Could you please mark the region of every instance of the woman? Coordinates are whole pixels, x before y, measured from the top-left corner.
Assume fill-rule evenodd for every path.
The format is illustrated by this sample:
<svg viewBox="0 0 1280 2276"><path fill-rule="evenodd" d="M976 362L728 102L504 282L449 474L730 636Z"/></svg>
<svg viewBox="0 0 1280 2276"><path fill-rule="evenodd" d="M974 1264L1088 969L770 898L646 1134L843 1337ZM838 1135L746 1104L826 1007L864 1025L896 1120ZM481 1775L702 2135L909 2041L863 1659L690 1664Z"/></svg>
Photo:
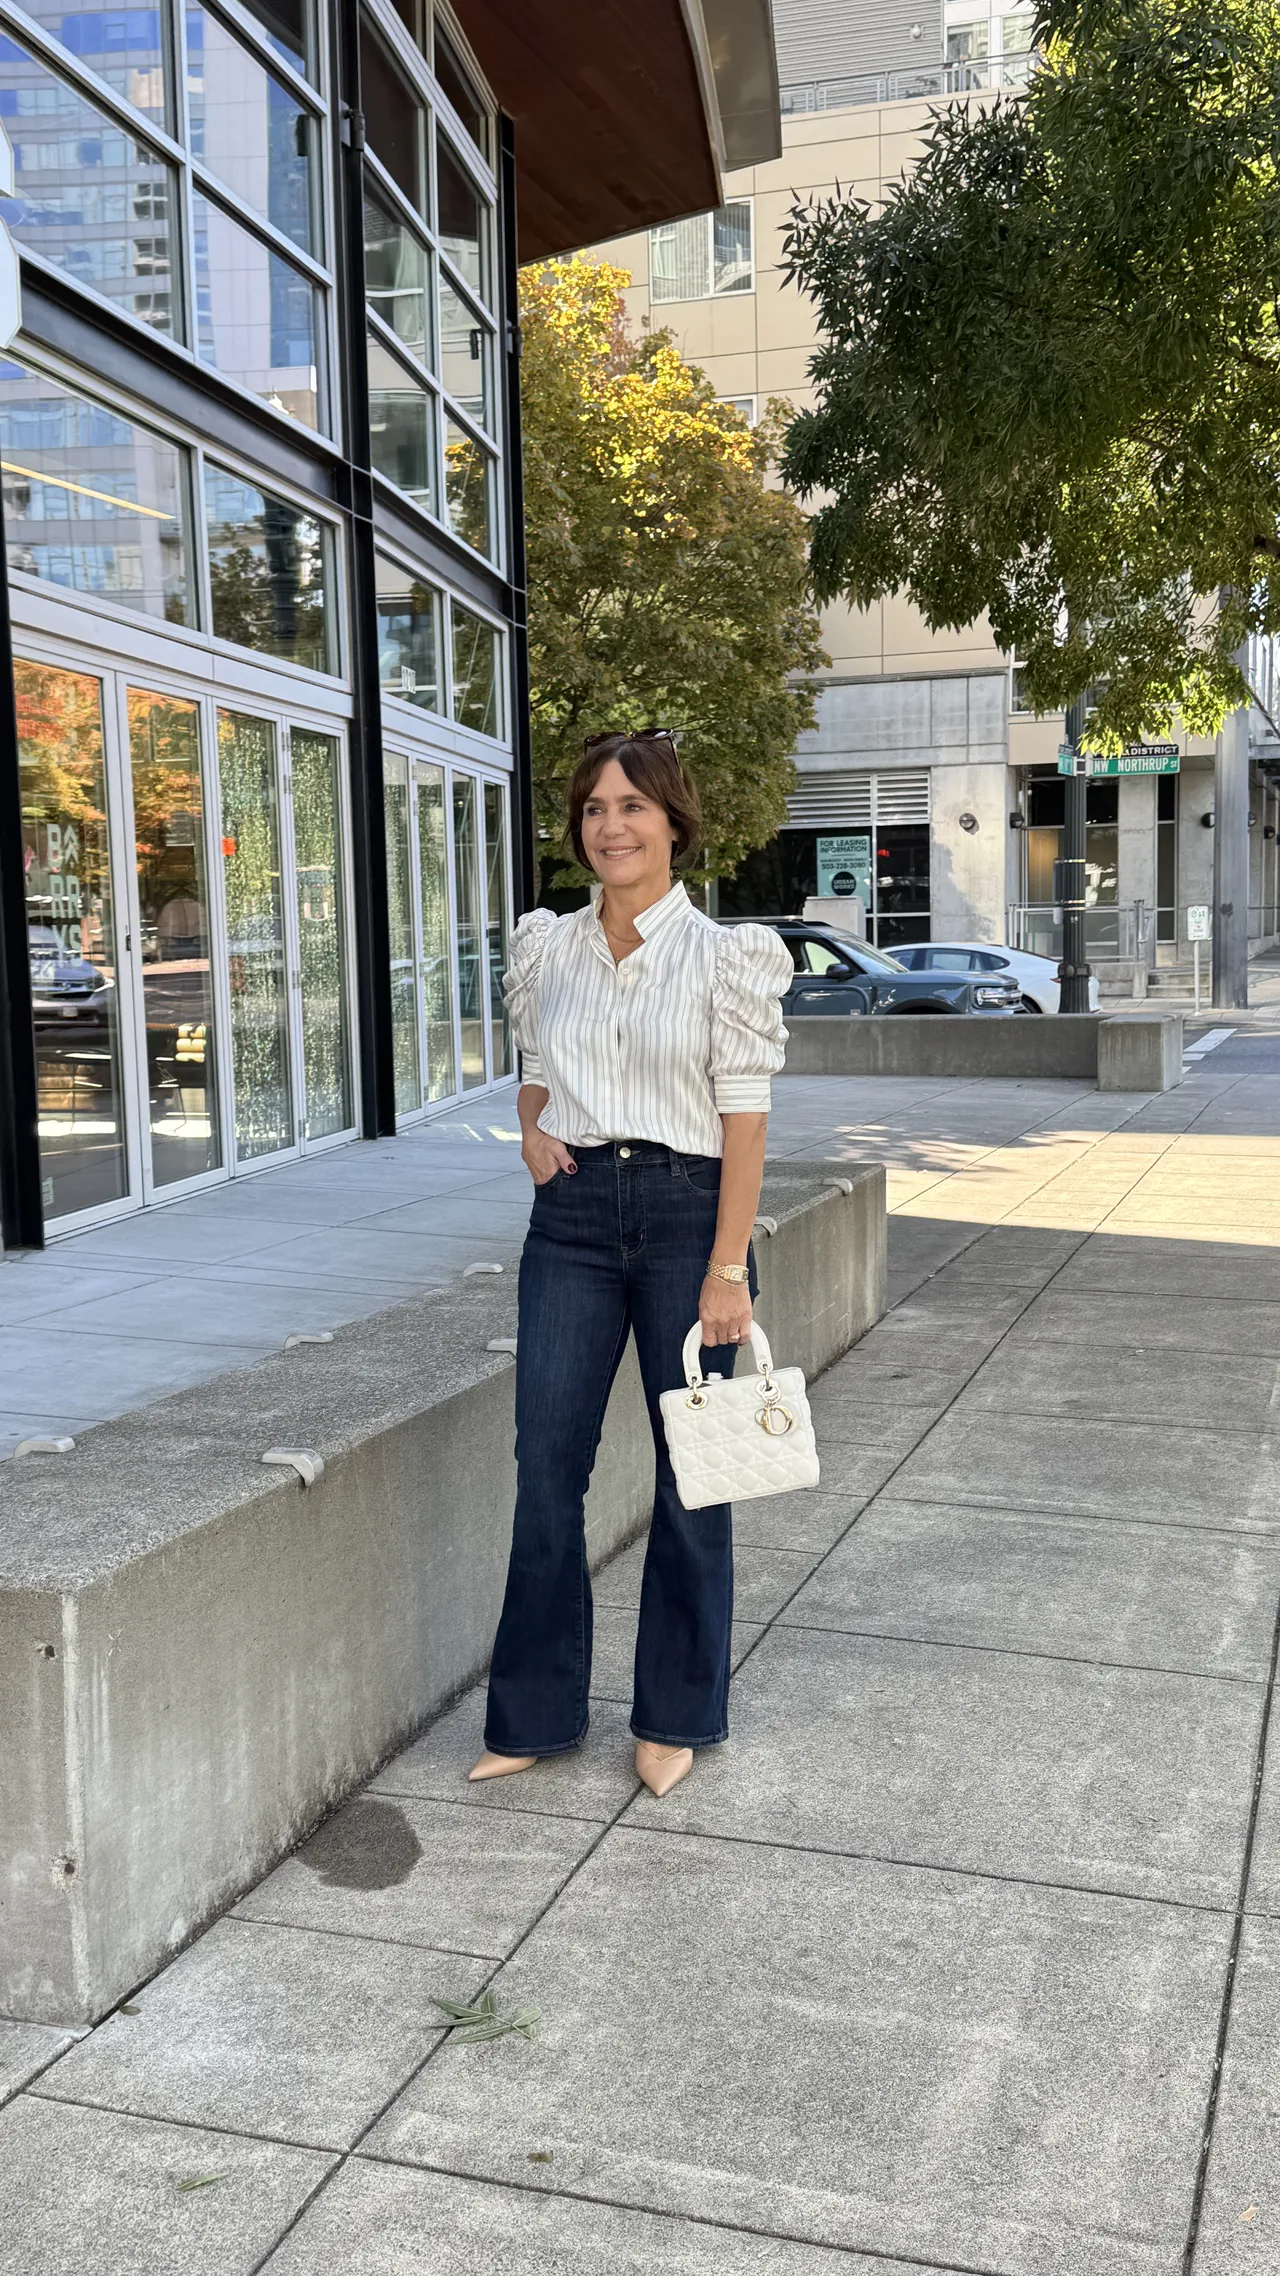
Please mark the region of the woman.
<svg viewBox="0 0 1280 2276"><path fill-rule="evenodd" d="M472 1780L526 1771L539 1757L575 1750L587 1732L593 1618L582 1509L608 1397L630 1331L634 1333L657 1454L656 1491L641 1594L632 1723L638 1776L660 1796L692 1768L693 1750L725 1739L733 1582L730 1507L684 1510L677 1495L659 1413L659 1394L683 1381L682 1343L695 1317L702 1323L704 1372L729 1375L751 1322L754 1281L749 1245L762 1179L771 1075L781 1067L786 1036L778 1000L792 981L791 957L775 933L756 926L722 929L694 907L671 867L696 851L700 821L696 795L665 732L592 737L569 787L569 833L576 856L601 881L590 905L564 918L536 909L517 925L505 987L523 1063L518 1109L535 1197L520 1273L516 1395L518 1486L510 1566L491 1670L485 1746Z"/></svg>

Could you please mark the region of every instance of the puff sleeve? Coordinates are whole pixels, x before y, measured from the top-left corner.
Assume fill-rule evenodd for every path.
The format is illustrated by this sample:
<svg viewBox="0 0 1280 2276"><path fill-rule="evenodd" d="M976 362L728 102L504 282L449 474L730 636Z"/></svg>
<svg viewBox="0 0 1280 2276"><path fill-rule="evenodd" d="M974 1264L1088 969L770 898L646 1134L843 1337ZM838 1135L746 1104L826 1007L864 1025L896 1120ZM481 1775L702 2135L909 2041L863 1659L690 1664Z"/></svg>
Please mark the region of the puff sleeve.
<svg viewBox="0 0 1280 2276"><path fill-rule="evenodd" d="M519 918L511 943L509 965L503 977L503 989L515 1042L521 1053L521 1075L523 1082L540 1083L544 1081L537 1055L539 980L547 942L558 921L553 912L536 908Z"/></svg>
<svg viewBox="0 0 1280 2276"><path fill-rule="evenodd" d="M778 933L766 927L748 924L725 929L717 947L711 1006L711 1072L716 1110L720 1113L768 1112L771 1098L771 1077L782 1069L787 1038L779 1000L792 984L794 969L790 951Z"/></svg>

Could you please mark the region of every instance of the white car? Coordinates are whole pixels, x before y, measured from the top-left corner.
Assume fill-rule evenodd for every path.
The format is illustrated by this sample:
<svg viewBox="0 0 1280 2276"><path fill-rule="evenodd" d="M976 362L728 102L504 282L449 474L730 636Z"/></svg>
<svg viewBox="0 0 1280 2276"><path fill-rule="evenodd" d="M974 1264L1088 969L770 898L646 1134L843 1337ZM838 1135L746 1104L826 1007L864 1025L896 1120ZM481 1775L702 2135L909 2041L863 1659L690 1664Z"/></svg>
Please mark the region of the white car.
<svg viewBox="0 0 1280 2276"><path fill-rule="evenodd" d="M1057 1013L1061 1005L1057 961L997 944L930 942L894 948L896 959L913 971L1004 972L1016 979L1022 991L1023 1009L1030 1013ZM1089 981L1089 1010L1098 1011L1100 1002L1099 983L1095 974Z"/></svg>

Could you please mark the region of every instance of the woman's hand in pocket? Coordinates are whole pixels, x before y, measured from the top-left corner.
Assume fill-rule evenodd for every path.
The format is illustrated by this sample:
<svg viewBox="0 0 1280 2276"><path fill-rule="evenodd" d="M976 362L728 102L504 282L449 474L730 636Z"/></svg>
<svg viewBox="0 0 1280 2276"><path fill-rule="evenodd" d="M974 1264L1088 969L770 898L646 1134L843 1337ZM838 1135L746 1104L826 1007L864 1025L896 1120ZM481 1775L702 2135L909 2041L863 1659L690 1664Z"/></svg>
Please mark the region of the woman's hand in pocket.
<svg viewBox="0 0 1280 2276"><path fill-rule="evenodd" d="M560 1170L569 1175L576 1175L577 1165L567 1146L561 1141L547 1134L536 1126L526 1129L522 1146L522 1158L536 1186L546 1185Z"/></svg>
<svg viewBox="0 0 1280 2276"><path fill-rule="evenodd" d="M717 1347L742 1343L748 1339L752 1316L752 1304L748 1287L744 1284L733 1283L708 1275L703 1282L699 1303L699 1319L704 1347Z"/></svg>

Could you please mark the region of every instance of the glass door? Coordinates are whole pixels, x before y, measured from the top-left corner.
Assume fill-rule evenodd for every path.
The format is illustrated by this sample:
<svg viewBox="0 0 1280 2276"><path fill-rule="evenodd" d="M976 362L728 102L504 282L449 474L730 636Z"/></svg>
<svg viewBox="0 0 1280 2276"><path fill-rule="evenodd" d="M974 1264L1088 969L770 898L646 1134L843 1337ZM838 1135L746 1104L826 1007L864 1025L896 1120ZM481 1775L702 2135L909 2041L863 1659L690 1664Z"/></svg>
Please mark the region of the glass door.
<svg viewBox="0 0 1280 2276"><path fill-rule="evenodd" d="M137 948L134 1010L143 1042L140 1117L149 1137L142 1164L145 1194L216 1172L223 1162L217 1065L218 1024L215 1005L204 783L201 759L201 707L195 700L130 686L125 696L125 732L129 770L137 902L134 923Z"/></svg>
<svg viewBox="0 0 1280 2276"><path fill-rule="evenodd" d="M502 983L508 960L510 924L506 818L508 797L503 786L488 781L484 786L487 939L487 983L489 1007L491 1071L494 1080L513 1072L513 1048Z"/></svg>
<svg viewBox="0 0 1280 2276"><path fill-rule="evenodd" d="M407 759L389 752L384 757L384 801L395 1102L398 1117L417 1111L422 1102L419 1050L419 1022L415 973L415 948L413 858L410 823L410 771Z"/></svg>
<svg viewBox="0 0 1280 2276"><path fill-rule="evenodd" d="M129 944L117 898L118 858L111 845L119 818L109 782L102 682L98 676L19 659L14 664L28 935L38 1076L38 1128L45 1218L52 1223L125 1200L133 1189L125 1101L125 1056L119 977Z"/></svg>

